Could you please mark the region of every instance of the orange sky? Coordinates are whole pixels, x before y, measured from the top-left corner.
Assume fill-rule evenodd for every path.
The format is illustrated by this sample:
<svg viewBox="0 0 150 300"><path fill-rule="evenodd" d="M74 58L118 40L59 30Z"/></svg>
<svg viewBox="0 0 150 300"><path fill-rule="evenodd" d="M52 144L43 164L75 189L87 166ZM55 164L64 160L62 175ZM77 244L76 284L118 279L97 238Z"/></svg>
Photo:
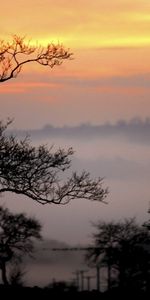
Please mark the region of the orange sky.
<svg viewBox="0 0 150 300"><path fill-rule="evenodd" d="M17 34L39 42L45 44L48 42L62 42L65 46L70 48L74 53L74 60L67 62L54 70L47 70L35 65L26 66L23 73L14 81L1 85L0 93L8 95L12 92L14 101L13 115L18 119L20 113L18 102L14 97L15 94L22 94L24 99L24 113L28 114L29 109L25 104L31 102L30 110L35 110L35 102L38 101L38 105L43 102L47 106L46 110L53 111L49 118L57 123L63 124L72 120L73 123L81 122L83 117L83 121L98 122L97 110L102 109L103 114L101 122L109 119L113 121L117 118L130 118L136 115L144 117L149 113L149 89L146 84L149 79L150 59L149 61L150 47L150 4L149 0L108 0L102 1L80 0L76 1L64 0L57 0L53 1L47 0L17 0L13 1L9 0L1 2L1 11L0 15L1 19L0 26L1 38L5 39L9 39L12 34ZM76 113L72 117L66 119L65 111L60 115L56 108L50 106L52 100L64 105L68 105L68 110L72 104ZM9 105L1 99L2 114L6 115L10 113ZM115 78L115 83L105 81L101 87L104 78ZM43 113L40 124L48 119L48 114ZM97 82L95 88L91 87L93 80ZM44 93L42 101L38 94L43 93L44 88ZM112 106L112 112L107 113L111 104ZM59 89L61 85L62 92L60 96ZM121 100L123 104L115 106ZM54 110L59 117L54 117ZM99 92L99 100L95 97ZM69 77L71 81L71 86L68 80ZM85 104L87 113L84 112ZM122 82L120 86L120 78L122 78ZM16 121L19 125L21 121ZM40 108L37 115L41 112Z"/></svg>
<svg viewBox="0 0 150 300"><path fill-rule="evenodd" d="M149 29L150 25L150 4L148 0L110 0L100 1L80 0L76 1L62 0L51 1L47 0L25 0L27 1L19 0L13 1L9 0L1 3L1 13L1 34L5 36L15 32L37 39L44 42L51 40L61 40L70 47L81 48L87 48L137 46L150 46L150 41Z"/></svg>

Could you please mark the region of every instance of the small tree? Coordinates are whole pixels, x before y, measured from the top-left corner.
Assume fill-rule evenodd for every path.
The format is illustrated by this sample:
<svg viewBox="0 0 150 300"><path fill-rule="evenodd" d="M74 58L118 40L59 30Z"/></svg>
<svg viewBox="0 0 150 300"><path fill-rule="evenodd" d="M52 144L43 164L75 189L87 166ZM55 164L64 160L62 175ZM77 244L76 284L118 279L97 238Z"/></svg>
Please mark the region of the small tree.
<svg viewBox="0 0 150 300"><path fill-rule="evenodd" d="M29 43L31 42L25 42L25 38L14 35L12 41L13 42L5 42L4 40L0 40L0 83L16 77L22 69L23 65L30 63L35 62L43 66L48 66L52 68L57 65L59 65L65 60L71 58L72 54L67 48L67 50L60 44L56 45L52 43L48 44L46 47L38 46L34 46Z"/></svg>
<svg viewBox="0 0 150 300"><path fill-rule="evenodd" d="M116 237L118 234L118 224L114 224L113 222L108 223L101 221L95 224L94 222L93 226L96 228L97 232L93 234L93 247L90 248L87 252L85 257L88 264L94 264L100 268L101 267L106 268L107 272L107 287L109 291L111 288L112 277L113 261L113 247L115 246L116 242Z"/></svg>
<svg viewBox="0 0 150 300"><path fill-rule="evenodd" d="M41 225L36 219L27 217L24 213L13 214L6 208L0 207L0 267L2 276L2 280L5 285L8 285L9 283L7 276L6 268L7 264L15 259L21 261L23 255L32 253L34 248L34 239L40 239L41 237L40 233L41 229Z"/></svg>
<svg viewBox="0 0 150 300"><path fill-rule="evenodd" d="M42 204L50 203L59 204L67 204L70 200L80 198L89 199L95 201L104 201L105 198L108 192L107 188L103 190L102 185L103 179L101 178L94 180L90 179L90 174L84 171L79 175L75 172L65 181L64 173L70 168L71 164L70 157L73 153L72 147L66 151L62 149L52 152L52 146L49 150L44 144L37 147L32 147L28 139L18 140L15 136L6 134L5 132L7 128L8 124L0 123L0 194L7 192L11 192L24 195Z"/></svg>
<svg viewBox="0 0 150 300"><path fill-rule="evenodd" d="M16 260L14 264L13 264L11 269L9 273L9 282L11 286L23 286L24 284L24 279L23 279L26 272L25 271L20 261L19 262L17 261Z"/></svg>
<svg viewBox="0 0 150 300"><path fill-rule="evenodd" d="M136 223L134 218L132 219L128 219L121 222L111 222L107 223L101 221L94 225L98 231L93 235L94 245L93 249L89 251L87 255L87 259L97 261L102 258L101 262L105 265L108 271L108 289L110 289L112 285L114 279L118 284L121 291L128 288L135 288L136 285L138 289L147 289L149 282L150 248L150 241L149 232L141 226Z"/></svg>

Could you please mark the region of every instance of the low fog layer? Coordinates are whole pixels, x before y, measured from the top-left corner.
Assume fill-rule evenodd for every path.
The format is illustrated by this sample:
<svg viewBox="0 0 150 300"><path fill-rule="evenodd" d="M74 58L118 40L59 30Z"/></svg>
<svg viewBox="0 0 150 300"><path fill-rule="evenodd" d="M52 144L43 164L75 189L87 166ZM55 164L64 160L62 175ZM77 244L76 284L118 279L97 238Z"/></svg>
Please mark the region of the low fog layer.
<svg viewBox="0 0 150 300"><path fill-rule="evenodd" d="M33 138L42 138L46 137L57 138L68 138L81 139L104 138L108 138L117 136L128 141L132 143L143 143L150 144L150 117L145 120L141 120L140 118L135 118L127 122L125 120L121 120L115 123L116 124L107 123L99 125L93 125L89 123L85 124L82 124L78 126L70 126L56 127L50 124L46 125L42 128L32 130L14 130L15 134L23 136L27 134Z"/></svg>
<svg viewBox="0 0 150 300"><path fill-rule="evenodd" d="M54 240L43 240L43 241L35 243L35 249L34 258L28 258L24 259L24 267L26 271L25 280L27 285L34 285L45 286L50 284L56 281L70 281L76 278L75 271L82 269L88 269L84 262L85 251L81 251L75 250L77 251L69 250L70 246L69 244ZM80 245L76 245L76 248L80 247Z"/></svg>

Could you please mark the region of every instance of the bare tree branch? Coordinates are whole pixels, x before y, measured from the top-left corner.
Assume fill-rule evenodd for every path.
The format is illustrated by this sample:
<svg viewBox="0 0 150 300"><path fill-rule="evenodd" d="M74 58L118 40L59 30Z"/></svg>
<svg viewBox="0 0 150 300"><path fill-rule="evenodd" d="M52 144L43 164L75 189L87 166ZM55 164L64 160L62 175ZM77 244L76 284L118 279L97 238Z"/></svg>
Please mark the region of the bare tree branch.
<svg viewBox="0 0 150 300"><path fill-rule="evenodd" d="M63 45L59 44L56 45L52 43L48 44L46 47L38 46L32 46L29 42L25 42L25 38L14 35L12 42L5 42L4 40L0 40L0 82L4 82L12 78L16 78L22 69L23 65L33 62L36 62L43 66L48 66L52 68L57 65L59 65L66 59L71 59L72 54L69 49L65 49Z"/></svg>
<svg viewBox="0 0 150 300"><path fill-rule="evenodd" d="M107 188L102 188L103 181L102 177L95 180L90 178L90 174L84 171L79 175L75 172L67 179L65 179L65 174L71 166L71 160L70 158L73 154L72 147L67 150L61 149L54 151L52 147L50 149L43 145L37 147L31 146L29 139L19 140L13 135L8 135L5 133L7 126L1 123L0 126L0 193L11 192L18 194L22 194L42 204L50 203L59 204L65 204L74 199L87 199L95 201L104 201L108 193Z"/></svg>

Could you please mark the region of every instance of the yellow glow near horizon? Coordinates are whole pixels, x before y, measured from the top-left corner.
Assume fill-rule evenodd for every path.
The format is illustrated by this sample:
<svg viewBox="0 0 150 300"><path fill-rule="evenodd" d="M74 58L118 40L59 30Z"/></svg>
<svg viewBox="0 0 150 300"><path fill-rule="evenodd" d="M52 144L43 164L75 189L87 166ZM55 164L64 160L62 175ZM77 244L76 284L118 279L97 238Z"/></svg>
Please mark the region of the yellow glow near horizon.
<svg viewBox="0 0 150 300"><path fill-rule="evenodd" d="M71 47L80 49L89 48L87 49L98 48L117 48L115 49L122 47L126 48L131 47L149 47L150 45L150 36L144 36L136 37L138 36L118 37L111 37L107 39L102 39L97 37L99 36L95 36L89 37L91 36L79 37L78 39L67 36L69 37L61 37L58 41L58 39L54 37L50 39L46 38L39 39L39 43L44 46L45 46L49 43L59 44L68 45L69 45L69 49Z"/></svg>
<svg viewBox="0 0 150 300"><path fill-rule="evenodd" d="M131 20L136 21L142 22L144 21L145 22L149 22L150 20L150 13L146 13L147 12L140 14L141 13L136 13L129 15L129 19L133 19Z"/></svg>
<svg viewBox="0 0 150 300"><path fill-rule="evenodd" d="M55 36L45 37L37 39L31 39L30 42L31 45L40 45L44 47L49 44L58 44L63 45L67 48L73 47L75 49L92 49L103 48L101 49L110 48L116 48L116 49L121 47L125 48L144 47L149 47L150 45L150 36L145 35L141 36L122 36L124 37L118 36L120 35L116 36L105 37L100 35L100 38L97 34L93 34L93 36L86 36L86 34L83 38L82 36L77 37L67 36L60 36L59 39ZM12 36L8 36L10 37L5 40L11 42L12 38ZM28 38L24 39L28 42Z"/></svg>

